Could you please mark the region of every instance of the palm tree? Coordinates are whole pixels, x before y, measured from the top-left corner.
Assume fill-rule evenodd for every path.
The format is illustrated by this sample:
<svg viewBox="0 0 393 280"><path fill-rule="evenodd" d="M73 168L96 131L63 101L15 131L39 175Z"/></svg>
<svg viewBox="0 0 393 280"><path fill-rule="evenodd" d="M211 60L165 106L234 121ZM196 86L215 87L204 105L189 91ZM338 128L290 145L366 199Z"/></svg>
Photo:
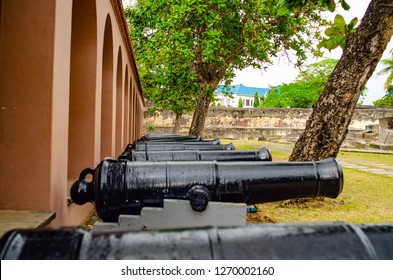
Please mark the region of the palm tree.
<svg viewBox="0 0 393 280"><path fill-rule="evenodd" d="M379 72L378 71L377 75L381 75L388 74L384 87L387 93L390 93L393 89L393 83L392 85L393 79L393 49L391 49L390 52L392 56L391 58L388 58L381 60L381 63L386 67Z"/></svg>

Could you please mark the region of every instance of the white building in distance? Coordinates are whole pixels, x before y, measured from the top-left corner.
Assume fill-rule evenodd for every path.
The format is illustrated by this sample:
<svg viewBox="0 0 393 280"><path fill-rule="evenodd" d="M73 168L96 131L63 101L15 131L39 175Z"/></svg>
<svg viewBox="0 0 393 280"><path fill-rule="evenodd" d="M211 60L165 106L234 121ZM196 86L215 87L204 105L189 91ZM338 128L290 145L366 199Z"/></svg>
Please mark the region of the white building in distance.
<svg viewBox="0 0 393 280"><path fill-rule="evenodd" d="M240 84L238 85L229 85L231 86L220 85L214 92L214 97L215 101L213 102L213 106L236 107L238 107L239 99L242 99L243 107L246 108L250 108L254 107L254 97L256 91L261 101L263 101L265 95L269 92L270 88L266 88L248 87Z"/></svg>

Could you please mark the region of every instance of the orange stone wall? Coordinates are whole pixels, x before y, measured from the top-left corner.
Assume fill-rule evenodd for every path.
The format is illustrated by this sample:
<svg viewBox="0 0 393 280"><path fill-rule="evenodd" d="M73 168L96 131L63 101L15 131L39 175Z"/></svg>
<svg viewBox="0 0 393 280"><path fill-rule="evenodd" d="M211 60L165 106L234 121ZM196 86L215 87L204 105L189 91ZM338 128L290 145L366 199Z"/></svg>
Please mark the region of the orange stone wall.
<svg viewBox="0 0 393 280"><path fill-rule="evenodd" d="M67 203L67 183L77 178L82 169L95 166L105 157L117 157L127 144L141 136L144 100L120 0L0 0L0 209L49 210L56 212L56 219L52 222L52 226L78 225L92 209L92 205L79 206Z"/></svg>

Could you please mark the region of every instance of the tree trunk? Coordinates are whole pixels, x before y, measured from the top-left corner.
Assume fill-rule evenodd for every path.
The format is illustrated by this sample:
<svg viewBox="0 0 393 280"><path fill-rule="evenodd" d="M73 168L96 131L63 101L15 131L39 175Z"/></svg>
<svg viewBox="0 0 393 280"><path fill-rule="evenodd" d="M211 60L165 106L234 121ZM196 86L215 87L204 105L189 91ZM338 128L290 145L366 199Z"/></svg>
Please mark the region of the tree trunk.
<svg viewBox="0 0 393 280"><path fill-rule="evenodd" d="M175 116L174 125L172 133L177 134L180 132L180 121L182 117L183 114L181 113L176 113Z"/></svg>
<svg viewBox="0 0 393 280"><path fill-rule="evenodd" d="M206 89L208 86L210 90L214 90L218 87L219 80L216 81L204 82L201 83L197 104L194 112L192 121L189 132L189 136L201 136L203 132L207 116L211 101L211 94L206 93Z"/></svg>
<svg viewBox="0 0 393 280"><path fill-rule="evenodd" d="M305 130L296 143L289 160L292 161L303 161L320 160L329 157L336 157L340 147L346 136L350 122L361 92L364 88L366 83L373 73L393 33L393 5L392 0L372 0L356 32L347 38L347 43L340 60L332 73L322 94L313 107L313 111L306 124Z"/></svg>
<svg viewBox="0 0 393 280"><path fill-rule="evenodd" d="M206 95L201 97L200 97L197 103L196 108L194 112L192 122L190 127L189 134L191 136L201 136L203 132L204 127L210 104L211 100L210 96Z"/></svg>

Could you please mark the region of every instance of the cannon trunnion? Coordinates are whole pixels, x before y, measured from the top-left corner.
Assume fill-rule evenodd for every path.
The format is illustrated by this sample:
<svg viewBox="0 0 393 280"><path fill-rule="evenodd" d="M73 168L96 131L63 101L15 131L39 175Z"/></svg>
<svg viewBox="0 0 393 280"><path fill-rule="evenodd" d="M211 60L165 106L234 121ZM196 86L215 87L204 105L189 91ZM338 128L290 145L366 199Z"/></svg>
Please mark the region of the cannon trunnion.
<svg viewBox="0 0 393 280"><path fill-rule="evenodd" d="M120 214L138 215L143 207L163 207L163 199L180 199L189 200L192 208L197 211L204 211L208 205L209 201L234 202L251 204L283 200L295 198L323 196L334 198L338 196L342 190L343 184L343 172L336 160L330 158L325 160L312 162L290 162L286 163L264 162L218 162L214 161L198 162L133 162L125 160L104 160L94 169L87 169L83 170L78 181L74 183L71 189L71 197L74 202L81 205L88 202L94 202L98 214L104 222L116 222ZM86 177L89 173L94 176L92 182L87 182Z"/></svg>

